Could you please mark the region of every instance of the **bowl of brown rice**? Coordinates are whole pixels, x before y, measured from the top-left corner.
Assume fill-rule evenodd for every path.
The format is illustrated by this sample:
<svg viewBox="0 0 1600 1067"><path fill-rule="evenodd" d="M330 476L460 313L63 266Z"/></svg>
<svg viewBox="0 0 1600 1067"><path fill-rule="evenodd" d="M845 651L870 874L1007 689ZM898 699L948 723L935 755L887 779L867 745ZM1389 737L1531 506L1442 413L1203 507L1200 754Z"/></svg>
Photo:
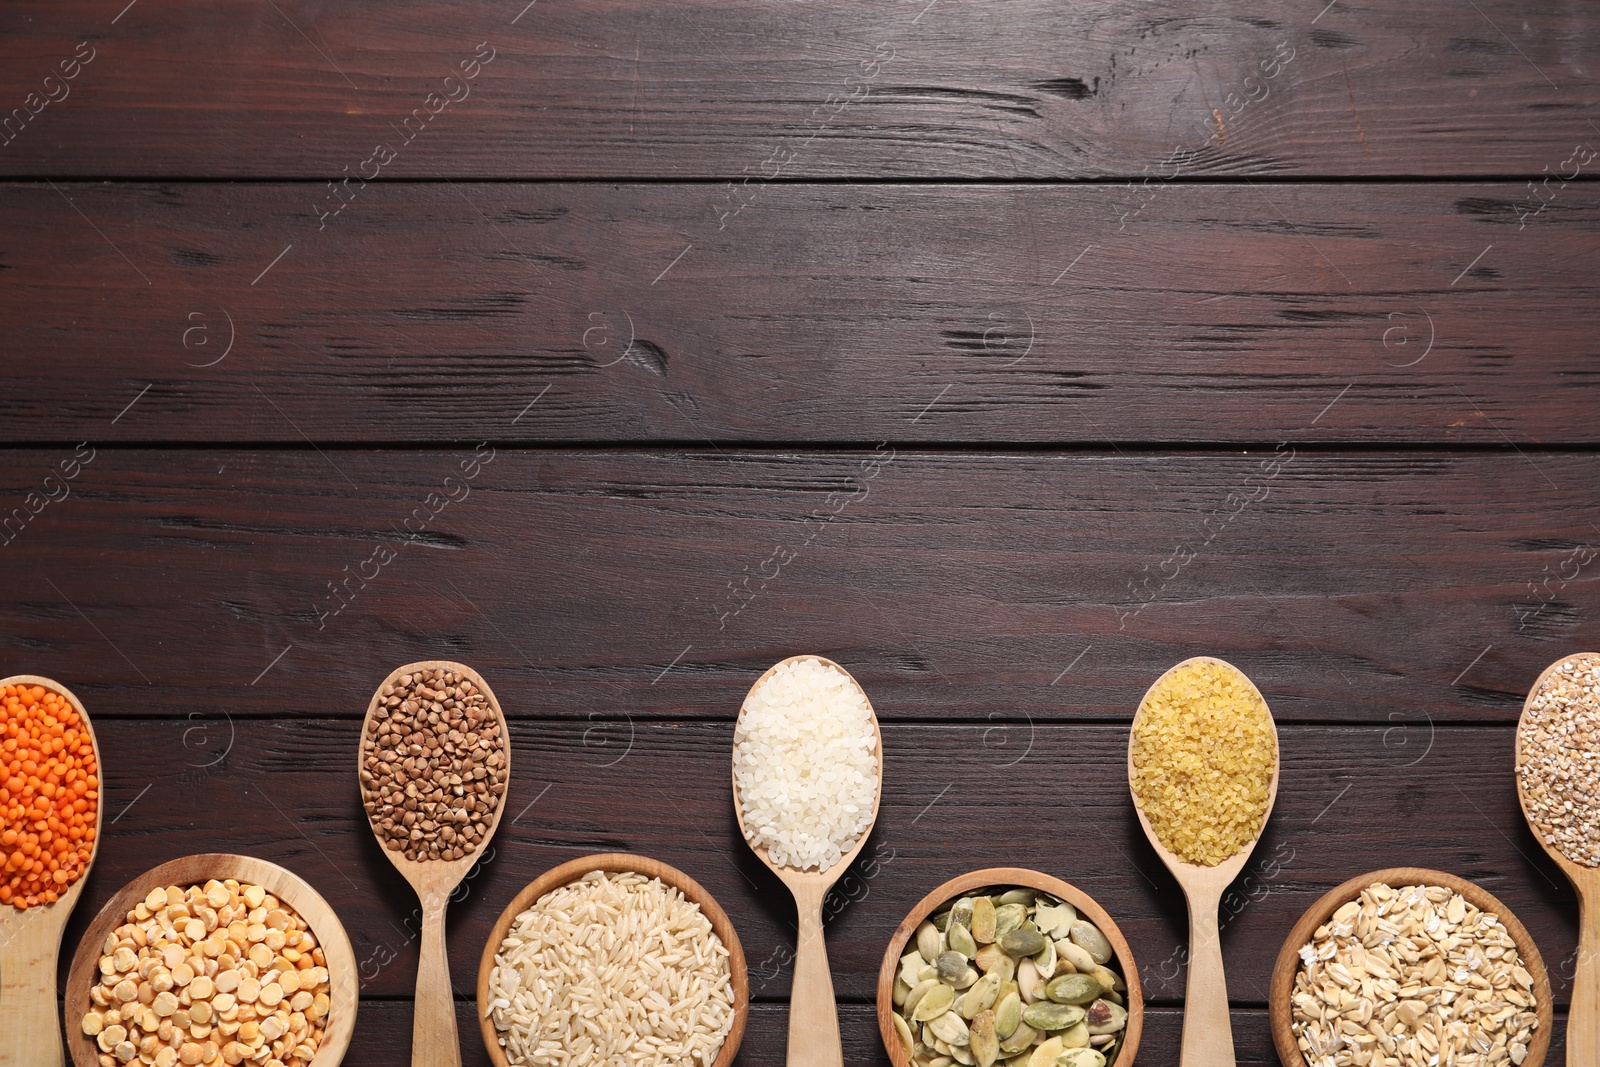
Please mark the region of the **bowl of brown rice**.
<svg viewBox="0 0 1600 1067"><path fill-rule="evenodd" d="M488 1054L495 1067L528 1067L558 1063L566 1067L728 1067L736 1056L747 1021L749 997L746 963L739 939L727 915L705 889L685 873L651 858L627 854L598 854L560 864L532 882L510 902L493 927L480 963L477 990L478 1019Z"/></svg>

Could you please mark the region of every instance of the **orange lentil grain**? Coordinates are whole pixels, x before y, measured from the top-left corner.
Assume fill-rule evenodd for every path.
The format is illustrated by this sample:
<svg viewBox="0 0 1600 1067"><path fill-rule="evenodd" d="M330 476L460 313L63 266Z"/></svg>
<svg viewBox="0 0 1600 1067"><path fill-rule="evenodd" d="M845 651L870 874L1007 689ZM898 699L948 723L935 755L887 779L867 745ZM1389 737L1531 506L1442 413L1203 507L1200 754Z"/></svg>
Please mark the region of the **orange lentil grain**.
<svg viewBox="0 0 1600 1067"><path fill-rule="evenodd" d="M98 800L98 772L92 742L76 710L66 698L41 686L5 685L0 690L0 814L0 903L21 909L54 902L65 889L80 878L92 853Z"/></svg>

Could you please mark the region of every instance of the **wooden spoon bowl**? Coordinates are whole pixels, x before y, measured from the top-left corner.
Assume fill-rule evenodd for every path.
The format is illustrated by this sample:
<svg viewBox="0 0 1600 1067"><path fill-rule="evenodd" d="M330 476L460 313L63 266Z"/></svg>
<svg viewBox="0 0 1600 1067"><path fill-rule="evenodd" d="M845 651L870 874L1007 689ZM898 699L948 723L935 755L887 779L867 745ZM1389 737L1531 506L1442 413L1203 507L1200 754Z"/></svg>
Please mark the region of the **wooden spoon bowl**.
<svg viewBox="0 0 1600 1067"><path fill-rule="evenodd" d="M1268 715L1273 732L1275 758L1266 807L1255 837L1232 856L1211 867L1190 863L1164 847L1133 792L1134 809L1151 845L1183 889L1187 899L1190 924L1189 964L1184 1004L1184 1021L1180 1064L1184 1067L1233 1067L1235 1060L1218 922L1219 905L1223 893L1246 865L1270 817L1278 789L1281 751L1269 707ZM1216 664L1236 673L1261 697L1252 680L1235 666L1212 656L1188 658L1164 672L1142 697L1130 731L1128 754L1128 773L1131 793L1135 773L1133 737L1150 696L1167 676L1196 662Z"/></svg>
<svg viewBox="0 0 1600 1067"><path fill-rule="evenodd" d="M735 998L733 1024L711 1067L729 1067L737 1055L747 1023L749 1007L749 987L746 961L740 940L729 918L708 891L690 876L662 862L639 855L609 853L583 857L563 863L538 877L513 898L495 923L482 953L477 982L477 1005L481 1032L487 1053L495 1067L513 1067L499 1043L499 1033L490 1014L490 982L496 956L516 918L546 894L597 870L609 873L631 872L658 879L681 892L686 900L698 906L729 953L730 974Z"/></svg>
<svg viewBox="0 0 1600 1067"><path fill-rule="evenodd" d="M42 686L63 696L78 713L92 744L99 783L96 805L95 837L89 860L75 882L52 903L21 909L0 903L0 1065L27 1064L54 1067L64 1062L56 995L57 965L64 928L84 889L100 846L105 806L105 768L90 719L82 703L69 689L46 677L17 674L0 680L0 685Z"/></svg>
<svg viewBox="0 0 1600 1067"><path fill-rule="evenodd" d="M1419 885L1434 885L1454 890L1479 909L1496 916L1515 940L1523 968L1533 976L1538 1022L1522 1067L1542 1067L1552 1035L1553 1001L1548 973L1533 938L1510 910L1494 896L1472 882L1447 873L1421 868L1390 868L1355 877L1333 889L1315 902L1292 928L1277 958L1269 989L1269 1022L1282 1067L1308 1067L1292 1030L1292 1000L1295 980L1301 965L1299 951L1342 905L1357 898L1363 890L1380 881L1396 889Z"/></svg>
<svg viewBox="0 0 1600 1067"><path fill-rule="evenodd" d="M93 1039L82 1033L78 1022L91 1007L90 989L100 981L99 961L106 936L127 921L128 913L144 900L152 888L176 885L182 887L231 878L261 886L295 911L308 924L324 954L330 982L330 1008L322 1042L308 1067L336 1067L346 1053L353 1033L358 1004L358 969L351 944L336 914L316 890L292 872L266 860L234 854L196 854L166 862L137 877L115 894L91 921L75 953L68 976L63 1004L72 1060L77 1067L98 1067L100 1051Z"/></svg>
<svg viewBox="0 0 1600 1067"><path fill-rule="evenodd" d="M898 926L885 951L877 986L877 1018L883 1045L894 1067L913 1067L893 1026L893 988L901 958L922 922L945 904L956 900L975 889L992 886L1019 886L1046 892L1069 904L1104 933L1113 949L1116 968L1128 985L1125 997L1128 1016L1121 1050L1112 1067L1132 1067L1141 1038L1144 1006L1137 966L1128 943L1109 914L1088 895L1067 882L1033 870L1017 868L990 868L971 872L945 882L924 897Z"/></svg>
<svg viewBox="0 0 1600 1067"><path fill-rule="evenodd" d="M1600 655L1593 653L1577 653L1558 660L1546 667L1531 686L1520 717L1516 736L1515 775L1519 803L1533 836L1571 881L1579 899L1580 935L1567 1028L1567 1057L1570 1064L1586 1067L1600 1063L1600 868L1587 867L1570 859L1557 847L1548 842L1534 824L1521 776L1523 729L1531 706L1549 678L1560 668L1574 660L1600 661Z"/></svg>
<svg viewBox="0 0 1600 1067"><path fill-rule="evenodd" d="M368 795L360 774L384 690L404 675L439 669L461 675L485 695L505 741L503 749L506 786L475 849L458 860L408 860L403 852L389 849L375 824L372 829L385 855L417 893L422 912L413 1032L412 1063L416 1067L460 1067L460 1048L444 933L445 912L452 893L478 860L492 838L505 809L510 781L510 734L504 714L488 683L475 671L457 662L430 660L407 664L392 671L375 690L363 722L357 768L364 809Z"/></svg>
<svg viewBox="0 0 1600 1067"><path fill-rule="evenodd" d="M789 889L796 899L798 926L795 966L790 1003L787 1060L788 1067L842 1067L842 1050L836 1004L823 935L822 908L826 893L851 865L866 843L876 819L882 795L883 763L882 735L871 703L849 672L835 662L813 654L787 658L766 671L751 687L751 694L783 666L801 660L812 660L840 671L866 700L874 730L877 782L871 818L853 847L826 871L811 871L775 864L766 847L753 844L744 817L737 776L733 774L733 798L735 813L742 836L755 854Z"/></svg>

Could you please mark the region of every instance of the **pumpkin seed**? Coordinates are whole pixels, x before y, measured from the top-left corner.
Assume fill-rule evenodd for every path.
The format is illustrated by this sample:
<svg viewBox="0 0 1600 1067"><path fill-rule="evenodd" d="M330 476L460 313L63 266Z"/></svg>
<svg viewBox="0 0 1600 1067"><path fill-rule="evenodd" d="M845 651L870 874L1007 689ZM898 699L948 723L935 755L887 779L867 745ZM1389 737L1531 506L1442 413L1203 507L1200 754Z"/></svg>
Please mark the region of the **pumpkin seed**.
<svg viewBox="0 0 1600 1067"><path fill-rule="evenodd" d="M925 921L918 928L916 937L917 951L924 960L936 959L939 954L944 951L945 945L942 933L933 923Z"/></svg>
<svg viewBox="0 0 1600 1067"><path fill-rule="evenodd" d="M1122 985L1122 980L1116 973L1103 966L1098 966L1090 973L1098 981L1106 992L1116 991L1118 985Z"/></svg>
<svg viewBox="0 0 1600 1067"><path fill-rule="evenodd" d="M911 989L906 998L905 1002L902 1006L902 1013L909 1018L914 1018L914 1013L922 998L935 987L943 984L934 978L920 982Z"/></svg>
<svg viewBox="0 0 1600 1067"><path fill-rule="evenodd" d="M1056 1067L1105 1067L1107 1059L1100 1051L1091 1048L1081 1047L1066 1050L1056 1061Z"/></svg>
<svg viewBox="0 0 1600 1067"><path fill-rule="evenodd" d="M1001 1041L1001 1050L1009 1055L1015 1055L1026 1052L1036 1041L1043 1037L1041 1033L1025 1023L1020 1022L1011 1036Z"/></svg>
<svg viewBox="0 0 1600 1067"><path fill-rule="evenodd" d="M934 1035L952 1047L968 1045L969 1031L965 1021L953 1011L948 1011L929 1021L928 1026Z"/></svg>
<svg viewBox="0 0 1600 1067"><path fill-rule="evenodd" d="M970 932L975 941L981 944L992 943L996 937L996 908L989 897L979 897L974 900L974 904Z"/></svg>
<svg viewBox="0 0 1600 1067"><path fill-rule="evenodd" d="M1097 964L1105 964L1111 960L1113 952L1109 941L1100 930L1091 923L1081 920L1071 924L1070 939L1085 949Z"/></svg>
<svg viewBox="0 0 1600 1067"><path fill-rule="evenodd" d="M1043 950L1044 939L1037 929L1032 929L1025 924L1013 930L1009 931L998 940L1005 952L1015 956L1034 956Z"/></svg>
<svg viewBox="0 0 1600 1067"><path fill-rule="evenodd" d="M1001 965L1001 961L1010 959L998 944L986 944L977 951L974 960L977 967L986 974L994 970Z"/></svg>
<svg viewBox="0 0 1600 1067"><path fill-rule="evenodd" d="M996 909L996 938L1002 937L1006 933L1019 927L1028 917L1028 911L1026 906L1018 903L1008 903Z"/></svg>
<svg viewBox="0 0 1600 1067"><path fill-rule="evenodd" d="M1092 971L1097 964L1087 950L1064 936L1053 941L1058 953L1058 957L1071 964L1075 971L1086 973Z"/></svg>
<svg viewBox="0 0 1600 1067"><path fill-rule="evenodd" d="M930 920L937 930L942 933L947 929L952 917L951 911L944 911L933 916Z"/></svg>
<svg viewBox="0 0 1600 1067"><path fill-rule="evenodd" d="M1035 911L1033 920L1042 932L1051 937L1065 937L1069 935L1072 922L1077 918L1075 911L1067 904L1063 903L1053 906L1040 905Z"/></svg>
<svg viewBox="0 0 1600 1067"><path fill-rule="evenodd" d="M939 980L952 983L966 972L968 968L967 958L958 951L951 950L940 954L937 959L936 964Z"/></svg>
<svg viewBox="0 0 1600 1067"><path fill-rule="evenodd" d="M992 1007L997 999L1002 982L998 974L993 972L980 978L955 1004L955 1011L965 1019L972 1019L980 1013Z"/></svg>
<svg viewBox="0 0 1600 1067"><path fill-rule="evenodd" d="M968 1047L962 1046L954 1046L949 1049L949 1053L952 1059L957 1063L962 1064L966 1067L975 1067L976 1061Z"/></svg>
<svg viewBox="0 0 1600 1067"><path fill-rule="evenodd" d="M1090 1037L1086 1025L1082 1022L1078 1022L1059 1035L1064 1048L1085 1047L1089 1045Z"/></svg>
<svg viewBox="0 0 1600 1067"><path fill-rule="evenodd" d="M893 986L892 997L894 1005L898 1008L903 1007L911 988L903 978L897 978Z"/></svg>
<svg viewBox="0 0 1600 1067"><path fill-rule="evenodd" d="M1029 1067L1055 1067L1055 1061L1065 1048L1059 1037L1052 1037L1042 1043L1035 1048L1028 1061Z"/></svg>
<svg viewBox="0 0 1600 1067"><path fill-rule="evenodd" d="M984 1010L972 1019L969 1029L969 1050L973 1056L977 1067L991 1067L1000 1054L993 1010Z"/></svg>
<svg viewBox="0 0 1600 1067"><path fill-rule="evenodd" d="M977 951L977 944L968 927L958 922L953 922L947 932L946 937L950 950L959 953L968 959L975 958Z"/></svg>
<svg viewBox="0 0 1600 1067"><path fill-rule="evenodd" d="M1034 890L1023 888L1017 888L1006 891L998 899L998 904L1003 905L1017 904L1030 905L1034 903L1037 895Z"/></svg>
<svg viewBox="0 0 1600 1067"><path fill-rule="evenodd" d="M955 903L951 909L951 921L970 928L975 900L970 897L963 897Z"/></svg>
<svg viewBox="0 0 1600 1067"><path fill-rule="evenodd" d="M1055 975L1057 968L1057 955L1053 942L1045 938L1043 947L1040 952L1032 957L1041 978L1048 980Z"/></svg>
<svg viewBox="0 0 1600 1067"><path fill-rule="evenodd" d="M893 1017L894 1028L903 1046L908 1054L913 1052L916 1043L913 1037L908 1024L900 1015L896 1014Z"/></svg>
<svg viewBox="0 0 1600 1067"><path fill-rule="evenodd" d="M919 1023L925 1023L948 1012L955 999L955 989L942 983L937 982L920 999L912 1013L912 1020Z"/></svg>
<svg viewBox="0 0 1600 1067"><path fill-rule="evenodd" d="M1065 1029L1083 1021L1086 1011L1081 1007L1048 1001L1039 1001L1022 1009L1022 1021L1037 1029L1045 1031L1057 1031Z"/></svg>
<svg viewBox="0 0 1600 1067"><path fill-rule="evenodd" d="M973 968L969 967L964 974L952 983L954 988L958 990L966 990L980 980L980 972Z"/></svg>
<svg viewBox="0 0 1600 1067"><path fill-rule="evenodd" d="M1112 1034L1124 1029L1127 1019L1127 1013L1124 1008L1100 999L1089 1006L1085 1021L1088 1033L1092 1035Z"/></svg>
<svg viewBox="0 0 1600 1067"><path fill-rule="evenodd" d="M1086 1004L1100 997L1104 989L1093 975L1071 974L1057 977L1049 982L1046 987L1046 994L1051 1001L1062 1004Z"/></svg>
<svg viewBox="0 0 1600 1067"><path fill-rule="evenodd" d="M1019 993L1013 991L1004 993L994 1008L995 1024L995 1031L998 1037L1003 1040L1012 1037L1021 1021L1022 1004Z"/></svg>
<svg viewBox="0 0 1600 1067"><path fill-rule="evenodd" d="M1044 999L1047 995L1045 984L1039 975L1036 966L1030 958L1019 961L1016 978L1022 999L1029 1004Z"/></svg>

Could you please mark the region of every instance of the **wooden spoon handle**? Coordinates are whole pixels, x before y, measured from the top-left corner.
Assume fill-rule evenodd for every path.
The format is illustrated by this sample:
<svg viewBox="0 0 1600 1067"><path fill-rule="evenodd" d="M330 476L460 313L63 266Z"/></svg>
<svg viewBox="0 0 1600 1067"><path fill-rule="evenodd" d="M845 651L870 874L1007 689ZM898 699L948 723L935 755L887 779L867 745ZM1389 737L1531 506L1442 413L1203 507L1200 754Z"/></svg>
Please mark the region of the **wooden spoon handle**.
<svg viewBox="0 0 1600 1067"><path fill-rule="evenodd" d="M0 1016L0 1067L61 1067L64 1061L56 989L57 961L64 918L43 914L14 916L10 928L0 931Z"/></svg>
<svg viewBox="0 0 1600 1067"><path fill-rule="evenodd" d="M444 925L448 895L422 897L423 920L420 938L418 976L415 992L412 1067L460 1067L461 1059L452 986L449 971Z"/></svg>
<svg viewBox="0 0 1600 1067"><path fill-rule="evenodd" d="M822 907L826 887L808 888L796 892L798 923L797 947L789 1014L787 1067L843 1067L841 1038L834 993L823 934Z"/></svg>
<svg viewBox="0 0 1600 1067"><path fill-rule="evenodd" d="M1600 877L1589 877L1586 885L1580 887L1580 936L1567 1033L1567 1067L1600 1067Z"/></svg>
<svg viewBox="0 0 1600 1067"><path fill-rule="evenodd" d="M1220 890L1216 893L1194 893L1189 896L1190 942L1180 1067L1236 1067L1218 923Z"/></svg>

